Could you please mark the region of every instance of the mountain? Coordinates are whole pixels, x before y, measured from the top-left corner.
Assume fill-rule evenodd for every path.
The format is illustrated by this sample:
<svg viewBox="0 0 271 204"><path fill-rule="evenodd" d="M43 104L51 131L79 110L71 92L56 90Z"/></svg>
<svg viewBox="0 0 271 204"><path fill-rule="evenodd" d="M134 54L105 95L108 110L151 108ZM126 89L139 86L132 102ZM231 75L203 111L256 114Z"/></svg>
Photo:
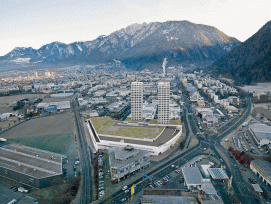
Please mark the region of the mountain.
<svg viewBox="0 0 271 204"><path fill-rule="evenodd" d="M165 57L172 63L201 63L210 64L233 49L241 43L238 40L228 36L214 27L199 24L195 24L188 21L169 21L167 22L158 22L138 24L133 24L120 30L114 32L107 36L100 36L96 39L92 41L76 42L70 44L66 44L58 42L54 42L43 46L37 50L30 48L16 48L6 55L0 58L0 63L21 63L28 64L68 62L82 63L80 62L94 63L109 62L115 59L120 61L130 68L140 69L157 64L161 67L161 63Z"/></svg>
<svg viewBox="0 0 271 204"><path fill-rule="evenodd" d="M249 84L257 82L271 82L271 21L269 21L256 33L251 37L240 45L227 54L222 57L211 65L210 68L213 72L218 75L220 74L234 79L236 83L243 84Z"/></svg>

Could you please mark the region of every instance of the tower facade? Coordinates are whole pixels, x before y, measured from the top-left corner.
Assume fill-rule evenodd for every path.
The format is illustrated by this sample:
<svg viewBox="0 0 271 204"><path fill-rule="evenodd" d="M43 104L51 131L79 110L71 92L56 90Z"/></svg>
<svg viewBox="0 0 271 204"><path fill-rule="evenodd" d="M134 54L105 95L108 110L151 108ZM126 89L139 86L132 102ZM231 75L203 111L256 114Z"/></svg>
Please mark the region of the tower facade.
<svg viewBox="0 0 271 204"><path fill-rule="evenodd" d="M170 82L159 82L158 85L158 124L169 124L169 106L170 88Z"/></svg>
<svg viewBox="0 0 271 204"><path fill-rule="evenodd" d="M143 112L143 82L132 82L131 85L131 120L142 120Z"/></svg>

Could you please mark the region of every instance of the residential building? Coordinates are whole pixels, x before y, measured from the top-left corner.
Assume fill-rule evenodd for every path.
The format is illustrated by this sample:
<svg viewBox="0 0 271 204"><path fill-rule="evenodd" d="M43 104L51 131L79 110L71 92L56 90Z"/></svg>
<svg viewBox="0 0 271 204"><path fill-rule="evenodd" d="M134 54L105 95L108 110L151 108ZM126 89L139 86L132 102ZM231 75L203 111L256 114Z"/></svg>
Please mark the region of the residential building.
<svg viewBox="0 0 271 204"><path fill-rule="evenodd" d="M131 85L131 120L142 120L143 108L143 82L132 82Z"/></svg>
<svg viewBox="0 0 271 204"><path fill-rule="evenodd" d="M158 124L169 124L169 106L170 88L170 82L159 82L158 85Z"/></svg>

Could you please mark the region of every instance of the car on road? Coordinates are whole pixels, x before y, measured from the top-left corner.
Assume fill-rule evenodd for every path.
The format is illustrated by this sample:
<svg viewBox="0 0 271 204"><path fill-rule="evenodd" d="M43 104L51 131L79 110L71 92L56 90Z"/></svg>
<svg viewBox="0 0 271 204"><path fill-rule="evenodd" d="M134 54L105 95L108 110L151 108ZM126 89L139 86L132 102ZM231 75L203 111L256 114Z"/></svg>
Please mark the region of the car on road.
<svg viewBox="0 0 271 204"><path fill-rule="evenodd" d="M246 171L246 169L245 168L241 168L242 171Z"/></svg>
<svg viewBox="0 0 271 204"><path fill-rule="evenodd" d="M175 172L179 174L180 172L180 170L175 170Z"/></svg>
<svg viewBox="0 0 271 204"><path fill-rule="evenodd" d="M125 186L121 189L124 191L128 189L128 188L129 187Z"/></svg>
<svg viewBox="0 0 271 204"><path fill-rule="evenodd" d="M129 189L128 189L124 191L126 192L124 193L129 193Z"/></svg>
<svg viewBox="0 0 271 204"><path fill-rule="evenodd" d="M120 201L123 202L127 201L126 200L126 198L124 198Z"/></svg>
<svg viewBox="0 0 271 204"><path fill-rule="evenodd" d="M9 189L11 189L15 187L16 186L13 186L9 187Z"/></svg>

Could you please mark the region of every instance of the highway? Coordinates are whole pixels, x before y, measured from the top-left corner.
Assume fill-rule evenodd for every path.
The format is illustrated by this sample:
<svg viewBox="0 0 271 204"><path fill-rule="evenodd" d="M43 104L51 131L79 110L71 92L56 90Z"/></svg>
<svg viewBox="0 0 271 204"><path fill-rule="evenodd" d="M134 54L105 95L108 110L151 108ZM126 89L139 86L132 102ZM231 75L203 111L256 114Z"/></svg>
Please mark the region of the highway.
<svg viewBox="0 0 271 204"><path fill-rule="evenodd" d="M82 173L81 183L81 187L78 192L78 196L80 197L80 203L83 204L91 203L92 201L92 185L91 164L91 152L89 152L89 148L87 147L87 143L85 137L84 131L80 117L78 99L77 100L77 95L74 95L71 100L71 107L74 113L75 122L76 126L77 134L77 138L79 153L81 163Z"/></svg>

